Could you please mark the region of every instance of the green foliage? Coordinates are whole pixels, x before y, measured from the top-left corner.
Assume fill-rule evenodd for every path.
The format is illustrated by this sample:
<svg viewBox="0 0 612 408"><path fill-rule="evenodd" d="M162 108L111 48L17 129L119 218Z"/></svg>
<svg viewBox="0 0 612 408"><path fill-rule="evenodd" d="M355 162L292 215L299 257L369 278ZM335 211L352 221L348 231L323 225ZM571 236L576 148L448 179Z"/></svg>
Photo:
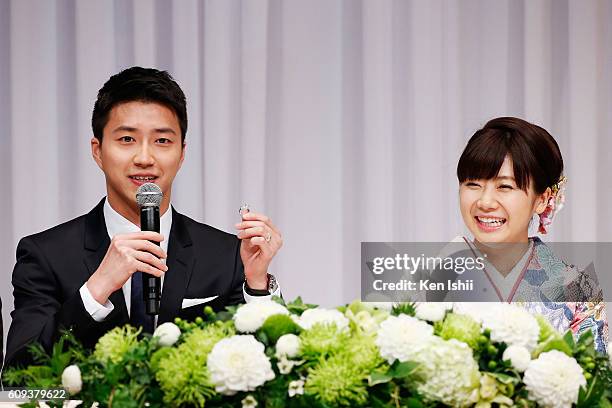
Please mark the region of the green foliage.
<svg viewBox="0 0 612 408"><path fill-rule="evenodd" d="M442 403L431 400L430 394L420 386L424 376L437 366L435 359L416 362L396 362L390 365L381 356L375 342L378 325L390 315L387 311L374 309L360 302L354 302L339 309L350 321L349 329L340 331L335 325L316 324L309 330L301 330L289 316L277 315L268 318L255 336L266 346L266 354L271 362L276 377L255 390L228 396L217 394L206 366L208 355L218 341L235 334L232 318L237 309L234 305L219 313L205 309L204 314L193 322L175 319L181 331L179 341L171 347L159 347L158 339L145 335L128 326L111 330L100 339L94 352L85 350L70 332L63 334L48 355L40 345L32 345L29 349L35 364L26 368L7 368L4 373L5 385L38 388L60 387L62 371L70 364L77 364L82 374L83 388L75 397L83 400L85 408L98 401L101 407L135 408L198 407L204 406L222 408L240 407L244 398L249 396L257 401L257 408L330 408L334 407L411 408L427 408L442 407ZM536 404L530 401L520 374L501 358L506 346L502 343L491 343L489 331L480 332L480 325L468 317L448 313L445 319L435 324L434 334L444 339L457 339L470 346L487 383L479 388L481 406L495 406L510 397L518 408L536 408ZM612 373L608 356L595 352L593 334L588 330L576 340L570 331L561 337L545 319L538 317L540 328L540 340L533 356L556 348L575 358L583 369L587 384L579 393L578 408L589 407L612 408ZM301 341L299 360L277 360L275 345L280 336L289 333L297 333ZM299 298L285 306L295 315L315 306L306 304ZM396 304L392 313L414 315L414 303ZM288 388L295 390L303 380L304 395L288 396Z"/></svg>
<svg viewBox="0 0 612 408"><path fill-rule="evenodd" d="M301 297L297 297L295 300L286 304L285 305L289 312L293 314L300 315L305 311L309 309L315 308L318 306L314 304L309 304L303 303Z"/></svg>
<svg viewBox="0 0 612 408"><path fill-rule="evenodd" d="M411 302L407 302L403 303L400 303L394 304L391 313L391 315L395 316L399 316L400 314L404 314L415 317L416 313L416 307L415 303Z"/></svg>

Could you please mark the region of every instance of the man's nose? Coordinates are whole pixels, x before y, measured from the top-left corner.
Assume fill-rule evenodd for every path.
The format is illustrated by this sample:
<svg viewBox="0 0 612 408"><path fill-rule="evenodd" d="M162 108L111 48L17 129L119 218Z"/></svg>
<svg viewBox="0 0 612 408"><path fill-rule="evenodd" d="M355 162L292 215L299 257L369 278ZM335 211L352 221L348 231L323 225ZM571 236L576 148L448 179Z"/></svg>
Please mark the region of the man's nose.
<svg viewBox="0 0 612 408"><path fill-rule="evenodd" d="M134 157L134 164L141 166L150 166L155 163L155 159L148 145L143 143Z"/></svg>

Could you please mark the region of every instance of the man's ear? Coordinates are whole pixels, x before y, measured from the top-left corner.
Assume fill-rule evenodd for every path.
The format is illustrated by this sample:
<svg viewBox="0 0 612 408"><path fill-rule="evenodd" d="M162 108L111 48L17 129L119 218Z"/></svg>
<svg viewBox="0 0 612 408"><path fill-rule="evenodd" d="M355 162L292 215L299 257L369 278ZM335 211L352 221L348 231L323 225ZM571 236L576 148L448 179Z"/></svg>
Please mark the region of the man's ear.
<svg viewBox="0 0 612 408"><path fill-rule="evenodd" d="M92 153L92 156L94 160L97 164L99 168L103 170L101 153L101 142L96 137L92 137L90 141Z"/></svg>
<svg viewBox="0 0 612 408"><path fill-rule="evenodd" d="M185 153L187 144L184 142L183 141L182 147L181 156L179 164L179 169L181 168L185 158Z"/></svg>
<svg viewBox="0 0 612 408"><path fill-rule="evenodd" d="M537 200L536 201L536 210L535 210L538 215L543 213L546 208L548 204L548 202L552 194L552 190L549 186L545 191L545 192L538 196Z"/></svg>

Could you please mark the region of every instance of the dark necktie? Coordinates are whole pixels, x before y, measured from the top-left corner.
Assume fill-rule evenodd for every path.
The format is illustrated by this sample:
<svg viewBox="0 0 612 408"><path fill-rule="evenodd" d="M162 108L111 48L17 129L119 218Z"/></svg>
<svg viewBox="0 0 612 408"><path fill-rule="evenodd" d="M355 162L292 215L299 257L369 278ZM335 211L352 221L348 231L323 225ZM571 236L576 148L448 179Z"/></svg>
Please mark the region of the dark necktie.
<svg viewBox="0 0 612 408"><path fill-rule="evenodd" d="M143 330L143 333L153 333L154 321L154 316L146 314L143 296L142 272L136 272L132 275L131 282L131 294L130 317L130 324L137 328L142 326Z"/></svg>

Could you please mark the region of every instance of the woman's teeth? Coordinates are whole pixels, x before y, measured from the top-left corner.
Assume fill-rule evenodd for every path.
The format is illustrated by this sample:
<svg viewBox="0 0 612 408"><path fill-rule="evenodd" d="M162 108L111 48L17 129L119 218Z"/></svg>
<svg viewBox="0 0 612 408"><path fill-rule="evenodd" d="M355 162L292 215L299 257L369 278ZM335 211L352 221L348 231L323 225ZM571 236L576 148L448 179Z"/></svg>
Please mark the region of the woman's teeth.
<svg viewBox="0 0 612 408"><path fill-rule="evenodd" d="M478 221L485 225L493 227L498 226L500 226L504 224L506 220L502 218L498 218L480 217L476 217Z"/></svg>

